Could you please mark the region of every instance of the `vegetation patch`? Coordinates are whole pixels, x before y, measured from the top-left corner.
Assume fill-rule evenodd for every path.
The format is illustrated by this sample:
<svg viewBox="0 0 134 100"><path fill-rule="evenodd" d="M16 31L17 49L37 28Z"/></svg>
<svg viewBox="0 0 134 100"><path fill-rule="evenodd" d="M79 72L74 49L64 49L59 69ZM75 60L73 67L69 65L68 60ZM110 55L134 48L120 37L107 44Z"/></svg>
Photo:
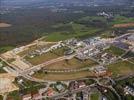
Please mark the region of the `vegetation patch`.
<svg viewBox="0 0 134 100"><path fill-rule="evenodd" d="M6 71L2 68L7 65L2 61L0 59L0 73L6 73Z"/></svg>
<svg viewBox="0 0 134 100"><path fill-rule="evenodd" d="M121 92L124 91L124 87L127 86L132 86L134 82L134 78L126 78L128 79L124 79L122 80L116 81L116 85L114 87L121 97L122 100L133 100L134 98L133 96L129 95L125 95L125 92Z"/></svg>
<svg viewBox="0 0 134 100"><path fill-rule="evenodd" d="M74 80L87 77L92 77L93 75L93 73L89 71L80 71L82 72L78 72L64 73L36 73L32 76L40 79L49 80L53 80L54 82L54 80L58 81L67 80Z"/></svg>
<svg viewBox="0 0 134 100"><path fill-rule="evenodd" d="M84 61L79 60L75 58L73 58L69 60L65 60L61 61L51 64L46 67L48 69L75 69L87 67L91 67L97 65L97 63L89 59Z"/></svg>
<svg viewBox="0 0 134 100"><path fill-rule="evenodd" d="M90 95L90 100L99 100L100 94L99 92L95 92Z"/></svg>
<svg viewBox="0 0 134 100"><path fill-rule="evenodd" d="M105 50L107 53L110 53L117 56L120 56L126 52L124 50L119 48L115 46L110 46L109 48Z"/></svg>
<svg viewBox="0 0 134 100"><path fill-rule="evenodd" d="M32 58L26 57L25 59L29 62L34 65L37 65L45 62L56 58L59 57L59 56L51 52L46 52L48 53L45 53L41 55L36 56Z"/></svg>
<svg viewBox="0 0 134 100"><path fill-rule="evenodd" d="M67 24L70 25L74 31L72 32L56 32L52 33L46 37L46 41L57 41L64 40L74 37L81 37L87 35L92 35L99 30L101 29L99 28L92 27L88 27L86 26L81 24L77 24L73 22L71 22Z"/></svg>
<svg viewBox="0 0 134 100"><path fill-rule="evenodd" d="M102 94L109 100L119 100L118 97L112 90L108 89L107 88L107 92Z"/></svg>
<svg viewBox="0 0 134 100"><path fill-rule="evenodd" d="M112 24L116 25L117 24L122 24L123 26L124 22L126 25L126 23L130 23L134 22L134 18L132 17L127 17L118 15L116 16L115 17L112 23Z"/></svg>
<svg viewBox="0 0 134 100"><path fill-rule="evenodd" d="M5 52L13 49L15 47L13 46L1 46L0 49L0 53L4 53Z"/></svg>
<svg viewBox="0 0 134 100"><path fill-rule="evenodd" d="M18 90L14 91L9 93L7 98L13 100L11 99L16 100L21 100L21 96Z"/></svg>
<svg viewBox="0 0 134 100"><path fill-rule="evenodd" d="M130 51L124 55L123 58L129 58L134 57L134 53Z"/></svg>
<svg viewBox="0 0 134 100"><path fill-rule="evenodd" d="M3 96L1 94L0 96L0 100L3 100Z"/></svg>
<svg viewBox="0 0 134 100"><path fill-rule="evenodd" d="M40 64L47 61L57 58L61 56L64 56L64 52L69 48L67 47L60 47L62 48L58 48L45 53L40 55L36 55L35 57L31 58L27 56L27 57L24 58L32 64L35 65Z"/></svg>
<svg viewBox="0 0 134 100"><path fill-rule="evenodd" d="M108 30L103 32L102 31L101 37L104 38L114 38L115 36L116 35L112 33L112 30Z"/></svg>
<svg viewBox="0 0 134 100"><path fill-rule="evenodd" d="M121 75L127 75L131 73L134 73L134 64L131 63L127 61L120 61L114 64L108 65L108 69L112 72L113 76L113 77L117 77Z"/></svg>

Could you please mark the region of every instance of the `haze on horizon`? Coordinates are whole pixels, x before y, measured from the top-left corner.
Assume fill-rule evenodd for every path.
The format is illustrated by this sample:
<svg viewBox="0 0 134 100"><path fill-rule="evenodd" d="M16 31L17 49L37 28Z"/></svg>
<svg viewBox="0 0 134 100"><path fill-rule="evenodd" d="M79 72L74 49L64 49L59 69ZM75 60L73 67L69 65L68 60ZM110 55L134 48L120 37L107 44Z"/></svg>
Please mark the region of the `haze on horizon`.
<svg viewBox="0 0 134 100"><path fill-rule="evenodd" d="M120 4L125 4L123 5L128 4L134 4L134 0L0 0L2 2L0 2L2 7L2 5L5 5L11 6L18 5L28 5L36 3L46 3L55 2L70 3L82 3L86 2L89 3L94 1L95 4L102 4L106 5L107 4L112 4L110 5L115 4L113 5Z"/></svg>

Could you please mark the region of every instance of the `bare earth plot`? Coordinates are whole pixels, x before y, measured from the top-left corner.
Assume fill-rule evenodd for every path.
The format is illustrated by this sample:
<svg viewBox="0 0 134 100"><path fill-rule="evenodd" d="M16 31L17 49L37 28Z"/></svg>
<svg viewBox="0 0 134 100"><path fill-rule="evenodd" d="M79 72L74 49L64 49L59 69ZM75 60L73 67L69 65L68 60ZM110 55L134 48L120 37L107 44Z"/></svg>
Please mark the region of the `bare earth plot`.
<svg viewBox="0 0 134 100"><path fill-rule="evenodd" d="M19 59L16 59L16 60L12 62L12 64L18 67L23 70L28 69L26 68L30 68L30 66L26 63Z"/></svg>
<svg viewBox="0 0 134 100"><path fill-rule="evenodd" d="M9 92L16 90L18 90L18 86L17 88L12 82L14 81L15 77L14 77L9 74L0 74L0 94L6 93Z"/></svg>
<svg viewBox="0 0 134 100"><path fill-rule="evenodd" d="M0 23L0 28L4 28L9 27L12 25L10 24L4 23Z"/></svg>
<svg viewBox="0 0 134 100"><path fill-rule="evenodd" d="M12 51L8 51L6 52L2 54L1 53L2 58L4 58L6 60L10 59L15 58L16 54L15 56Z"/></svg>

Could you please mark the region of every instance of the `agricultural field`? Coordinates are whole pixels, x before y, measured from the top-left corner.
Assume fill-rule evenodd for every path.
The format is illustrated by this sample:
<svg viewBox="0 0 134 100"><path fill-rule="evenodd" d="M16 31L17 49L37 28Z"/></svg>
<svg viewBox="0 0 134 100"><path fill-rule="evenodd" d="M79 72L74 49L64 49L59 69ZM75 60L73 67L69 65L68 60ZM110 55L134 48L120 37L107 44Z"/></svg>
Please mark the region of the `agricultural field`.
<svg viewBox="0 0 134 100"><path fill-rule="evenodd" d="M132 26L133 27L130 22L134 22L134 18L127 18L123 16L116 15L114 19L111 21L109 21L105 18L101 16L89 16L83 17L77 20L78 21L73 21L65 24L61 23L59 23L55 25L52 26L53 29L58 30L60 31L56 31L52 33L47 36L46 41L58 41L63 40L74 37L78 37L79 38L89 36L94 36L97 34L94 34L100 31L105 30L105 31L101 33L103 33L102 37L113 37L109 31L112 29L113 31L113 28L111 28L115 25L116 26L120 26L120 24L128 24L130 25L125 25L125 28ZM107 30L104 29L108 28L107 29ZM115 28L116 30L116 27ZM69 30L66 30L67 29Z"/></svg>
<svg viewBox="0 0 134 100"><path fill-rule="evenodd" d="M116 15L112 22L109 24L113 25L113 28L129 28L134 27L134 18L132 17L128 17L117 15Z"/></svg>
<svg viewBox="0 0 134 100"><path fill-rule="evenodd" d="M113 76L113 77L117 77L121 75L126 75L134 72L134 64L131 63L127 61L119 61L119 62L109 65L108 66L108 70L112 72Z"/></svg>
<svg viewBox="0 0 134 100"><path fill-rule="evenodd" d="M72 72L68 73L36 73L32 76L37 78L40 79L49 80L53 80L54 82L54 80L58 81L69 80L74 80L87 77L92 76L93 76L93 73L89 71L83 71L79 72L75 72L71 73Z"/></svg>
<svg viewBox="0 0 134 100"><path fill-rule="evenodd" d="M73 58L69 60L65 60L54 63L47 66L46 65L47 69L75 69L87 67L91 67L97 65L97 63L89 59L84 61L79 60L75 58Z"/></svg>
<svg viewBox="0 0 134 100"><path fill-rule="evenodd" d="M114 25L119 24L130 23L134 22L134 18L132 17L127 17L118 15L116 16L115 17L112 23Z"/></svg>
<svg viewBox="0 0 134 100"><path fill-rule="evenodd" d="M124 50L119 48L115 46L110 46L109 48L105 50L105 52L110 53L117 56L120 56L126 52Z"/></svg>
<svg viewBox="0 0 134 100"><path fill-rule="evenodd" d="M134 27L134 23L127 23L123 24L116 24L112 27L117 28L125 28L130 27Z"/></svg>

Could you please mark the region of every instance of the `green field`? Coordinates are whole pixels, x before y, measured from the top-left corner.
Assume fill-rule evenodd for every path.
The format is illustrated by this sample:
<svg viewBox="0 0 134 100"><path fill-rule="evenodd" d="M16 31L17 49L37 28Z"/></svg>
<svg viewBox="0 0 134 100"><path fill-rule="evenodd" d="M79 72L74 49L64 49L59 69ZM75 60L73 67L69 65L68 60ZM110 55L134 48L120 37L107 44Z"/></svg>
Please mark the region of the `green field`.
<svg viewBox="0 0 134 100"><path fill-rule="evenodd" d="M37 65L45 62L59 57L59 56L53 53L49 52L46 53L38 56L32 57L34 58L25 57L25 59L29 62L34 65Z"/></svg>
<svg viewBox="0 0 134 100"><path fill-rule="evenodd" d="M13 100L11 99L16 100L20 100L21 98L20 93L19 95L19 91L15 90L17 91L10 92L7 97L7 98Z"/></svg>
<svg viewBox="0 0 134 100"><path fill-rule="evenodd" d="M119 24L130 23L134 22L134 18L132 17L128 18L130 17L121 16L117 15L116 17L115 15L114 21L113 19L112 24Z"/></svg>
<svg viewBox="0 0 134 100"><path fill-rule="evenodd" d="M99 92L95 92L90 95L90 100L99 100L100 93Z"/></svg>
<svg viewBox="0 0 134 100"><path fill-rule="evenodd" d="M38 78L39 79L50 80L55 81L53 80L57 81L68 80L74 80L87 77L91 76L92 78L93 74L93 73L89 71L80 71L82 72L77 72L63 73L36 73L32 76Z"/></svg>
<svg viewBox="0 0 134 100"><path fill-rule="evenodd" d="M74 32L67 32L61 31L52 33L46 37L46 41L57 41L64 40L75 37L81 37L86 35L90 35L88 36L93 35L94 35L94 33L100 30L100 28L90 27L86 27L86 26L81 24L77 24L73 22L71 22L67 24L70 25L72 27L73 31ZM65 26L67 25L65 24L66 25L62 24L60 25L56 26L58 27L61 27L62 25Z"/></svg>
<svg viewBox="0 0 134 100"><path fill-rule="evenodd" d="M5 52L13 49L15 47L11 46L1 46L0 49L0 53L4 53Z"/></svg>
<svg viewBox="0 0 134 100"><path fill-rule="evenodd" d="M104 38L114 38L115 36L116 35L112 34L112 30L107 30L103 32L102 31L101 37Z"/></svg>
<svg viewBox="0 0 134 100"><path fill-rule="evenodd" d="M62 48L58 48L54 50L48 52L41 55L38 55L32 58L26 57L25 58L27 61L34 65L37 65L45 62L59 57L62 56L64 56L64 52L69 48L65 47L60 47Z"/></svg>
<svg viewBox="0 0 134 100"><path fill-rule="evenodd" d="M119 48L115 46L110 46L109 48L105 50L105 52L110 53L117 56L120 56L126 52L124 50Z"/></svg>
<svg viewBox="0 0 134 100"><path fill-rule="evenodd" d="M97 63L89 59L84 61L79 60L75 58L73 58L69 60L65 60L54 63L47 66L45 67L48 69L75 69L87 67L91 67L97 65Z"/></svg>
<svg viewBox="0 0 134 100"><path fill-rule="evenodd" d="M114 77L118 77L120 75L126 75L132 73L134 73L134 64L130 63L126 61L120 61L114 64L108 65L108 70L112 72L113 76Z"/></svg>
<svg viewBox="0 0 134 100"><path fill-rule="evenodd" d="M101 16L89 16L83 17L76 21L67 23L66 24L60 23L52 26L56 31L48 35L46 39L48 41L58 41L63 40L74 37L78 37L91 36L95 36L95 33L103 29L105 29L106 30L105 34L103 33L102 37L113 37L109 32L108 28L112 28L113 25L118 24L133 22L134 22L134 18L125 18L127 17L117 15L113 20L109 22L107 19ZM109 35L105 35L108 33L109 33ZM107 27L107 30L106 29Z"/></svg>
<svg viewBox="0 0 134 100"><path fill-rule="evenodd" d="M52 53L58 56L63 56L65 54L65 50L66 51L70 48L66 47L60 47L62 48L58 48L56 49L51 51Z"/></svg>
<svg viewBox="0 0 134 100"><path fill-rule="evenodd" d="M79 21L91 21L95 20L106 21L106 18L105 18L101 16L88 16L84 17L78 20Z"/></svg>

